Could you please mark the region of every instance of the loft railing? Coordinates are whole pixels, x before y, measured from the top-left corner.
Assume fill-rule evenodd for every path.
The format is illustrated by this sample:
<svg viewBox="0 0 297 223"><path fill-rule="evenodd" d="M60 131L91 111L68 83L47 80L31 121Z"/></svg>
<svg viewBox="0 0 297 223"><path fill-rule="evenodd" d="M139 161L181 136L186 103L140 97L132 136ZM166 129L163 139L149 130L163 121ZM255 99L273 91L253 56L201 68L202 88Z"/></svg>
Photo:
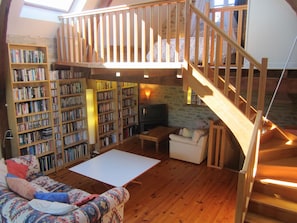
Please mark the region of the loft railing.
<svg viewBox="0 0 297 223"><path fill-rule="evenodd" d="M80 13L71 14L67 14L60 17L61 25L57 34L58 58L58 63L92 63L93 67L95 62L97 66L110 63L125 63L130 66L136 66L140 63L150 63L154 62L155 67L157 63L166 63L168 67L176 68L185 63L184 46L191 36L194 30L186 30L190 4L194 7L189 0L175 0L173 1L153 1L145 3L119 6L93 10ZM242 38L242 28L243 24L242 15L246 12L246 7L233 6L223 10L219 9L213 9L206 11L207 15L218 18L217 25L223 27L228 34L236 39ZM239 15L238 26L228 21L235 14ZM203 38L203 32L199 36ZM227 31L234 30L235 32ZM231 30L230 25L233 26ZM172 53L174 56L172 60Z"/></svg>

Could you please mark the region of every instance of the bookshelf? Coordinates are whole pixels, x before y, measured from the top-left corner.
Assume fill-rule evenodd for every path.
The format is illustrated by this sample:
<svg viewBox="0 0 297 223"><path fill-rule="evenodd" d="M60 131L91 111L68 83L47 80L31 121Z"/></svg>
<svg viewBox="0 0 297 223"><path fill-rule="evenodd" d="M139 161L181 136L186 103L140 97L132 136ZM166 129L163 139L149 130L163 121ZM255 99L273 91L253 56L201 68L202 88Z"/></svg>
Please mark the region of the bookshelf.
<svg viewBox="0 0 297 223"><path fill-rule="evenodd" d="M57 169L70 165L78 161L89 157L87 121L86 108L86 81L82 72L77 72L71 69L69 70L56 70L51 72L51 86L53 105L54 127L54 132L56 144L56 151Z"/></svg>
<svg viewBox="0 0 297 223"><path fill-rule="evenodd" d="M44 46L30 45L8 44L9 62L9 70L10 74L8 79L7 88L7 102L9 125L13 132L14 138L12 141L12 155L15 156L31 154L36 155L39 160L41 169L45 173L49 173L55 171L55 154L56 152L54 144L51 94L49 78L49 68L47 54L47 47Z"/></svg>
<svg viewBox="0 0 297 223"><path fill-rule="evenodd" d="M118 82L119 102L119 138L121 142L131 137L136 134L136 132L138 124L138 84L136 83L122 82Z"/></svg>
<svg viewBox="0 0 297 223"><path fill-rule="evenodd" d="M136 134L138 126L138 84L136 83L121 82L89 79L88 82L88 88L93 89L95 97L95 115L97 120L96 123L97 128L96 131L96 149L103 152L111 148Z"/></svg>
<svg viewBox="0 0 297 223"><path fill-rule="evenodd" d="M118 120L117 116L118 112L117 101L118 100L117 93L117 86L115 81L109 81L97 80L92 82L93 87L95 87L95 98L97 110L98 123L97 128L97 143L99 144L99 148L101 152L110 148L118 144L119 140L118 139Z"/></svg>

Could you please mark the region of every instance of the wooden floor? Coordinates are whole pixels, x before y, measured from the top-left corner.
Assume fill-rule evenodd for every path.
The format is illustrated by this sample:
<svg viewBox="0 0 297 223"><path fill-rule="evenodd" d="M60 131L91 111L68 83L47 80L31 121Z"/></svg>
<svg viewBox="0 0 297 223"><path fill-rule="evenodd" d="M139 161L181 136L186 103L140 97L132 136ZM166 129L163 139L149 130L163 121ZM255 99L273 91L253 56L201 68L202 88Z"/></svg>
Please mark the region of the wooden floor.
<svg viewBox="0 0 297 223"><path fill-rule="evenodd" d="M125 207L124 220L128 223L138 223L142 222L157 223L175 222L182 223L193 223L195 222L208 223L220 222L225 223L234 222L237 178L237 173L229 170L220 170L207 167L205 162L199 165L189 163L169 158L167 143L160 144L159 153L155 152L153 143L149 142L144 142L144 149L142 152L139 139L135 138L117 147L119 149L137 154L159 159L162 161L156 166L146 172L137 179L142 184L128 184L127 188L130 193L130 198ZM57 180L87 191L91 193L101 193L106 191L106 187L101 183L64 169L50 176Z"/></svg>

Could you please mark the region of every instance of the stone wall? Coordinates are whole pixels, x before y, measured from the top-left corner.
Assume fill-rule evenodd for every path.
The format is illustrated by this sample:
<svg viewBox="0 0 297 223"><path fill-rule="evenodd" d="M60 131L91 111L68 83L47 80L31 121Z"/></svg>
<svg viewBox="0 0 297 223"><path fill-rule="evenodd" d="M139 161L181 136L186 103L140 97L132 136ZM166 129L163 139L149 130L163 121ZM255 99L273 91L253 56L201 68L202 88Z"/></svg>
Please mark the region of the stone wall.
<svg viewBox="0 0 297 223"><path fill-rule="evenodd" d="M168 108L168 125L172 126L194 128L208 126L209 119L217 119L217 116L206 106L186 105L186 95L181 86L168 86L160 85L144 84L140 84L140 103L158 104L167 104ZM144 91L148 89L151 90L150 100L145 99Z"/></svg>

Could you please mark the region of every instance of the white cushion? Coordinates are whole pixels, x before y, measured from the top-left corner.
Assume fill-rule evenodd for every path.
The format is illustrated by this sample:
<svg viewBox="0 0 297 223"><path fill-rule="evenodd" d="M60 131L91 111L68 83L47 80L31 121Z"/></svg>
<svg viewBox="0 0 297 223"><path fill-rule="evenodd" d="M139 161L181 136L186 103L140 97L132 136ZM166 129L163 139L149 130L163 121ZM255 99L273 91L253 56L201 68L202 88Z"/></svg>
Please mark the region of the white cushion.
<svg viewBox="0 0 297 223"><path fill-rule="evenodd" d="M78 208L76 205L73 205L64 203L47 201L45 200L33 199L27 203L34 209L39 211L42 212L55 215L63 215Z"/></svg>
<svg viewBox="0 0 297 223"><path fill-rule="evenodd" d="M8 172L7 171L7 167L3 158L0 161L0 186L6 187L7 188L6 176Z"/></svg>
<svg viewBox="0 0 297 223"><path fill-rule="evenodd" d="M193 144L197 144L192 141L192 138L182 136L174 134L170 134L169 137L172 141L177 141L182 143Z"/></svg>
<svg viewBox="0 0 297 223"><path fill-rule="evenodd" d="M183 131L182 136L187 137L192 137L193 133L193 131L187 128L183 128Z"/></svg>
<svg viewBox="0 0 297 223"><path fill-rule="evenodd" d="M205 136L205 131L203 130L194 130L192 138L193 142L197 143L204 134Z"/></svg>

